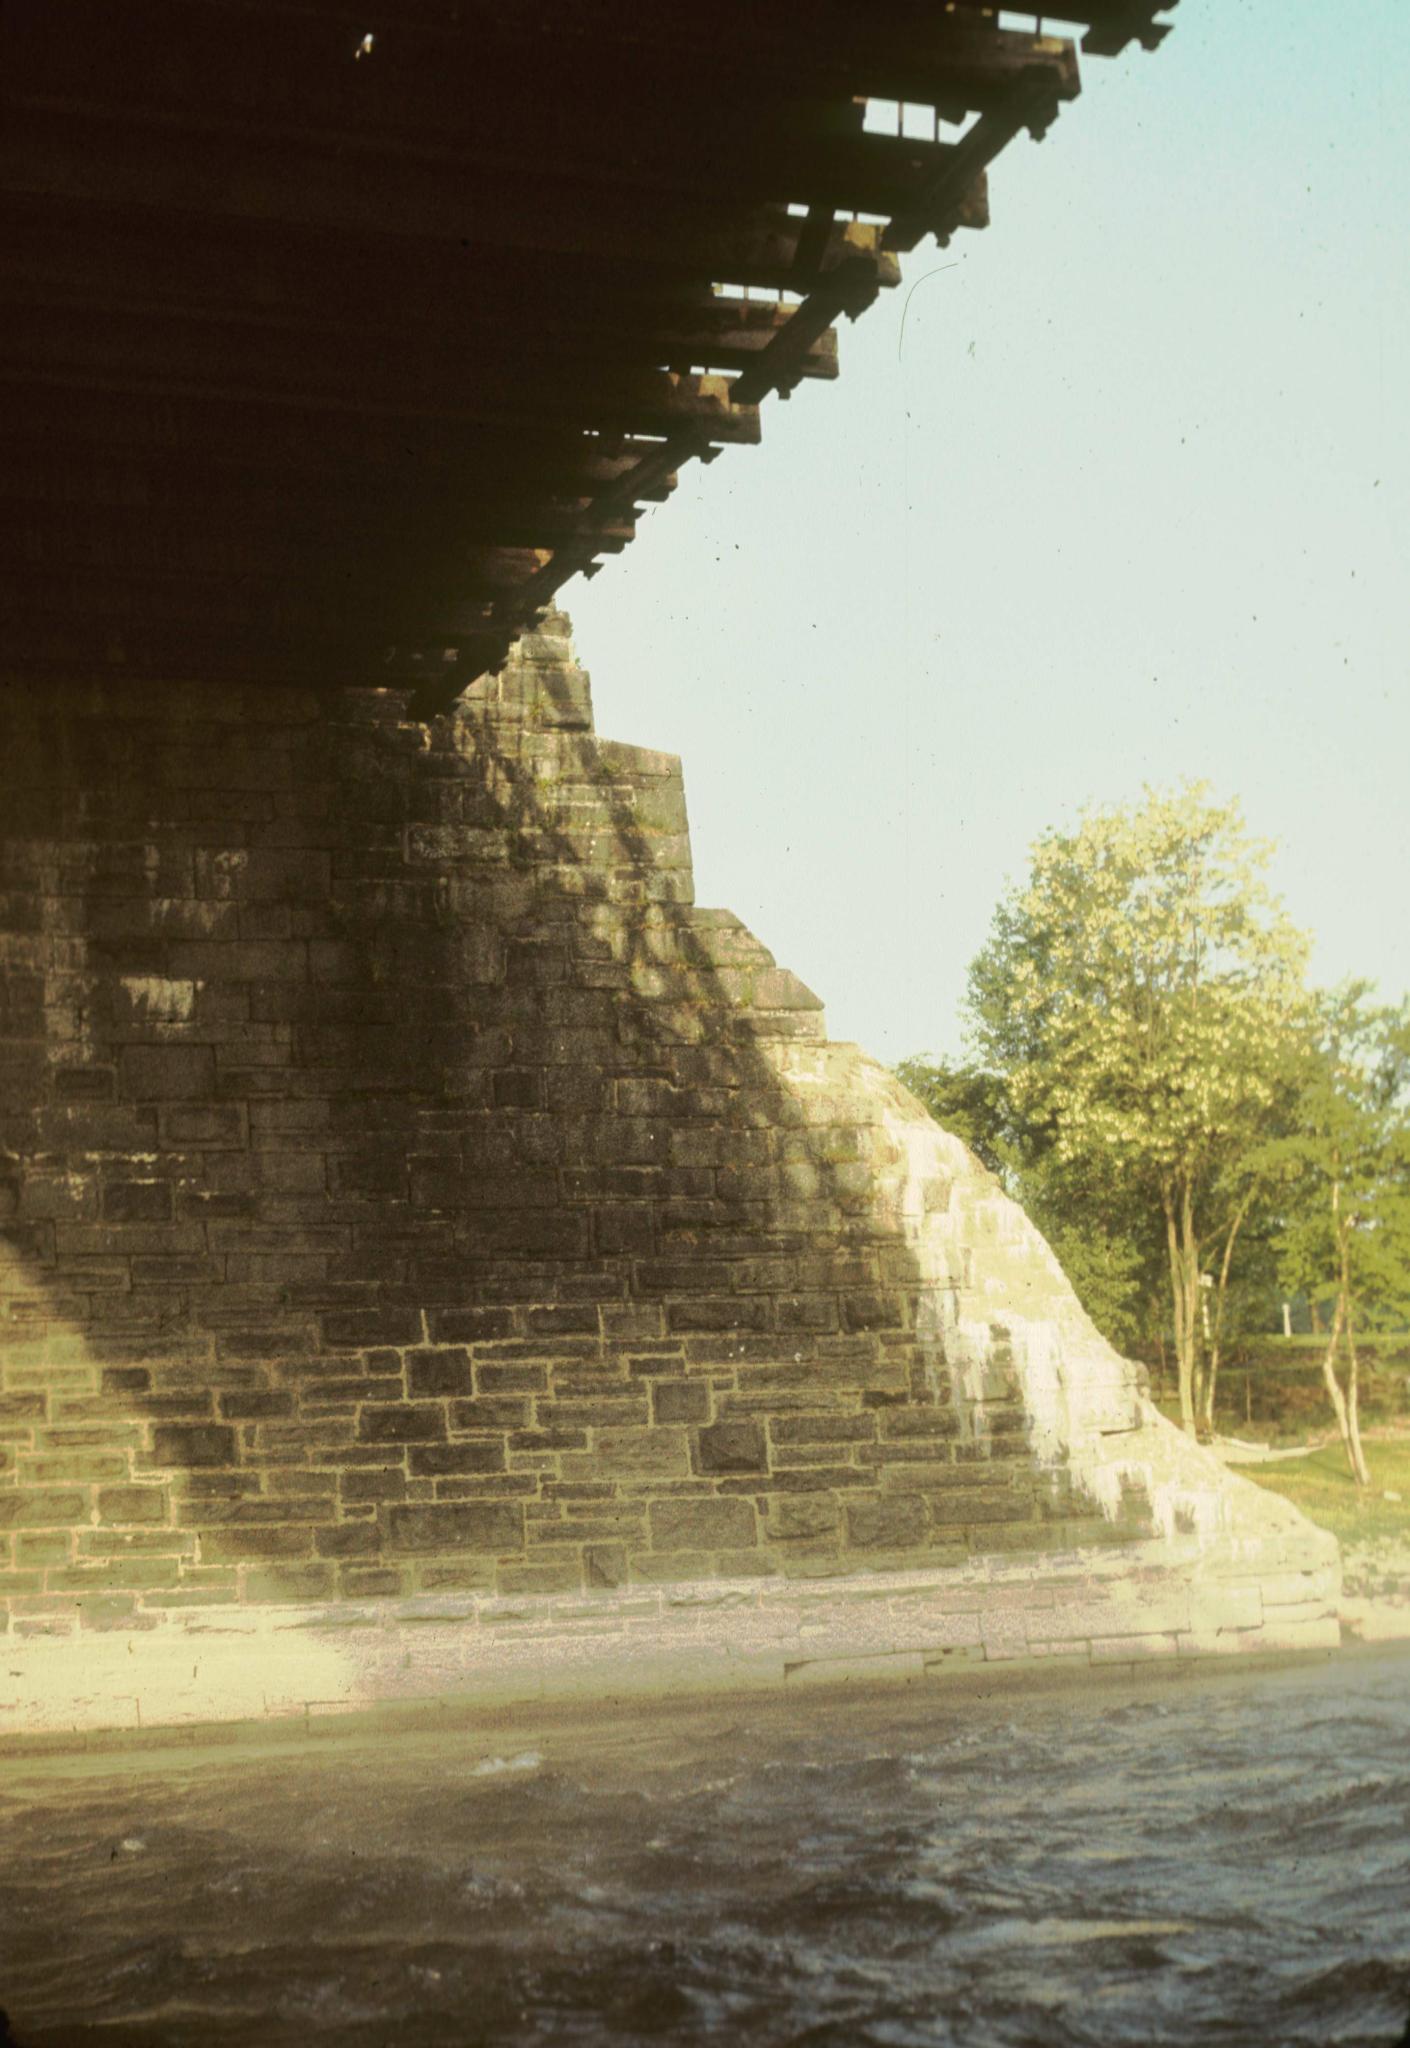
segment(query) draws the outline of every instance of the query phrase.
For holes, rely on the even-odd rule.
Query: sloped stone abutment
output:
[[[875,1062],[826,1038],[819,1001],[728,913],[694,907],[683,783],[675,758],[598,739],[564,619],[555,616],[451,719],[411,723],[398,695],[85,683],[0,694],[11,787],[3,866],[3,1362],[0,1366],[0,1726],[93,1727],[307,1710],[397,1698],[752,1683],[1021,1658],[1125,1659],[1335,1641],[1336,1547],[1279,1503],[1230,1477],[1153,1415],[1137,1372],[1099,1339],[1039,1236],[986,1172]]]

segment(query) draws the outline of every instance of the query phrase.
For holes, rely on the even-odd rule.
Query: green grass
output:
[[[1410,1543],[1410,1437],[1365,1442],[1364,1446],[1372,1480],[1371,1488],[1361,1495],[1352,1480],[1344,1450],[1339,1442],[1310,1451],[1305,1457],[1236,1466],[1243,1476],[1281,1495],[1319,1525],[1331,1531],[1343,1543],[1352,1544],[1389,1539]],[[1399,1502],[1383,1499],[1385,1489],[1401,1493]]]

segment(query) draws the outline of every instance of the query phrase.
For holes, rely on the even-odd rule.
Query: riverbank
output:
[[[1338,1611],[1344,1634],[1361,1643],[1410,1640],[1410,1543],[1386,1541],[1344,1550],[1343,1596]]]
[[[1410,1639],[1410,1433],[1398,1429],[1368,1432],[1363,1442],[1373,1482],[1369,1490],[1356,1489],[1340,1442],[1332,1435],[1295,1450],[1224,1438],[1215,1447],[1223,1461],[1246,1478],[1289,1501],[1312,1520],[1335,1535],[1342,1546],[1343,1588],[1338,1614],[1345,1636],[1359,1643]]]

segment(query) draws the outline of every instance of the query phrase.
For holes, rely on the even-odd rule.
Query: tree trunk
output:
[[[1238,1206],[1231,1222],[1225,1241],[1216,1291],[1211,1343],[1203,1380],[1201,1417],[1206,1435],[1212,1437],[1214,1433],[1214,1411],[1228,1283],[1234,1244],[1252,1201],[1252,1189]]]
[[[1352,1304],[1350,1294],[1349,1273],[1344,1262],[1343,1271],[1343,1284],[1346,1294],[1345,1337],[1348,1360],[1347,1424],[1347,1448],[1357,1486],[1365,1488],[1370,1486],[1370,1474],[1361,1439],[1359,1423],[1359,1362],[1354,1340]]]
[[[1335,1357],[1341,1338],[1344,1316],[1344,1298],[1338,1293],[1330,1340],[1322,1361],[1322,1372],[1342,1440],[1350,1459],[1349,1430],[1346,1403],[1335,1369]],[[1356,1468],[1352,1460],[1353,1476]]]
[[[1194,1418],[1194,1435],[1200,1436],[1199,1406],[1203,1309],[1199,1245],[1194,1223],[1192,1191],[1188,1181],[1182,1191],[1181,1216],[1181,1254],[1185,1286],[1185,1325],[1189,1350],[1188,1374]]]
[[[1331,1211],[1338,1263],[1337,1284],[1332,1334],[1323,1363],[1323,1372],[1354,1481],[1358,1488],[1369,1486],[1369,1473],[1359,1433],[1358,1364],[1351,1328],[1350,1238],[1351,1222],[1343,1213],[1339,1149],[1334,1147],[1332,1160]],[[1344,1333],[1347,1338],[1351,1399],[1349,1404],[1335,1375],[1336,1350]]]
[[[1186,1302],[1175,1212],[1170,1192],[1163,1189],[1162,1198],[1167,1227],[1167,1240],[1181,1426],[1190,1436],[1195,1434],[1195,1417],[1190,1349],[1187,1339],[1185,1310]]]
[[[1339,1287],[1336,1299],[1332,1330],[1327,1350],[1322,1360],[1322,1371],[1352,1475],[1358,1488],[1369,1486],[1369,1474],[1359,1434],[1359,1416],[1348,1400],[1337,1377],[1335,1363],[1336,1353],[1347,1326],[1348,1299],[1346,1293]],[[1351,1351],[1351,1386],[1354,1400],[1356,1389],[1355,1347]]]
[[[1162,1200],[1166,1218],[1179,1389],[1181,1425],[1190,1436],[1196,1435],[1196,1376],[1199,1336],[1199,1292],[1198,1247],[1194,1239],[1191,1193],[1187,1184],[1183,1189],[1177,1217],[1174,1188],[1163,1190]]]

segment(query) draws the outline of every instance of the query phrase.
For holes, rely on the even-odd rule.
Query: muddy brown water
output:
[[[1269,1669],[1105,1681],[1054,1691],[966,1686],[699,1704],[607,1705],[591,1713],[266,1745],[0,1759],[0,1993],[17,2043],[224,2044],[684,2043],[933,2044],[1365,2044],[1399,2042],[1410,2010],[1410,1652],[1404,1646]]]

